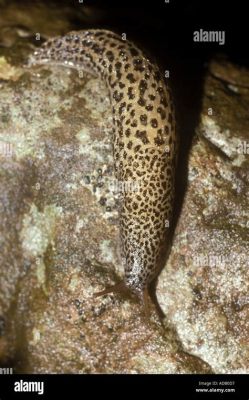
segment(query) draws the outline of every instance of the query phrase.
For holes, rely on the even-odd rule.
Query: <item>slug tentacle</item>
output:
[[[128,290],[128,289],[124,282],[120,282],[107,288],[99,292],[94,293],[94,297],[97,297],[112,293],[116,292],[119,293],[127,292]]]
[[[123,290],[125,286],[141,298],[147,293],[147,286],[154,278],[158,270],[158,265],[161,249],[165,245],[166,234],[171,220],[173,203],[176,148],[175,118],[173,103],[169,88],[157,65],[149,60],[133,43],[124,40],[118,35],[110,31],[98,29],[72,32],[64,36],[50,39],[39,48],[30,58],[29,65],[49,63],[59,64],[78,69],[83,69],[102,78],[108,87],[112,104],[114,133],[113,140],[116,178],[123,183],[122,198],[120,214],[120,230],[122,247],[125,263],[125,276],[124,283],[115,286],[95,295],[110,293],[112,291]]]
[[[150,298],[147,287],[144,288],[143,291],[139,291],[134,292],[133,287],[131,291],[124,281],[122,281],[118,283],[109,287],[108,287],[102,291],[94,293],[93,297],[97,297],[113,293],[119,293],[130,294],[130,292],[137,297],[138,300],[140,301],[143,308],[144,315],[147,321],[149,321],[150,313],[151,315],[150,308]]]

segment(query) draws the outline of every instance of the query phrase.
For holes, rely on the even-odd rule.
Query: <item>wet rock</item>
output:
[[[209,65],[209,70],[211,75],[228,85],[226,86],[229,88],[236,93],[237,93],[244,88],[249,88],[248,75],[248,70],[243,67],[237,68],[239,67],[233,64],[223,57],[219,57],[212,60]]]
[[[226,84],[209,73],[205,81],[203,104],[200,124],[197,130],[198,135],[195,140],[190,153],[188,175],[188,188],[177,227],[170,259],[160,278],[158,291],[160,303],[169,320],[175,327],[185,349],[209,364],[215,373],[249,373],[248,335],[249,299],[249,243],[248,239],[249,235],[249,151],[248,116],[249,90],[244,88],[242,93],[238,96],[226,90]],[[237,67],[236,76],[240,76],[240,71]],[[217,61],[212,63],[218,68]],[[249,75],[247,71],[247,82],[249,82]],[[232,68],[228,63],[228,71]]]
[[[33,36],[37,40],[39,40],[37,35],[45,37],[61,34],[66,31],[70,31],[74,26],[72,21],[84,23],[88,7],[82,11],[82,7],[78,9],[70,7],[64,3],[60,4],[60,7],[52,1],[48,7],[45,3],[39,2],[22,3],[13,1],[11,2],[4,2],[4,4],[0,4],[0,45],[6,47],[11,47],[20,39],[25,39]]]

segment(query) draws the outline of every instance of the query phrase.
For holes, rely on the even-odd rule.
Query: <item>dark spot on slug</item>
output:
[[[136,145],[134,148],[134,152],[138,152],[141,148],[141,145]]]
[[[148,139],[146,130],[143,131],[137,130],[135,136],[140,139],[141,139],[141,141],[145,144],[149,143],[149,140]]]
[[[141,96],[138,101],[138,104],[143,107],[146,105],[146,102]]]
[[[137,120],[134,120],[131,124],[132,127],[137,127]]]
[[[131,83],[137,82],[136,81],[133,74],[132,73],[128,73],[126,77],[130,82]]]
[[[116,62],[118,63],[115,63],[115,67],[118,71],[121,67],[123,65],[119,62]]]
[[[145,107],[147,111],[152,111],[153,110],[153,106],[152,105],[148,105]]]
[[[161,118],[163,121],[166,117],[166,114],[164,110],[160,107],[159,108],[158,106],[157,111],[161,116]]]
[[[140,116],[140,120],[142,124],[146,126],[147,124],[147,116],[148,115],[144,114]]]
[[[114,58],[114,56],[113,52],[109,50],[109,51],[106,52],[106,55],[109,61],[112,62],[113,62]]]
[[[130,100],[134,99],[135,98],[135,94],[133,93],[133,89],[134,88],[130,87],[129,86],[127,94]]]
[[[151,119],[151,125],[153,128],[157,128],[158,127],[158,123],[156,119]]]
[[[139,89],[141,94],[143,94],[146,90],[148,86],[146,81],[145,80],[141,80],[139,84]]]
[[[113,98],[117,101],[115,102],[120,102],[124,95],[122,92],[118,92],[116,89],[113,94]]]
[[[128,138],[131,134],[131,131],[129,127],[128,129],[125,130],[125,134]]]

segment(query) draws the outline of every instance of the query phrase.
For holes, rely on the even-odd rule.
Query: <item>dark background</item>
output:
[[[113,1],[107,0],[83,0],[83,4],[78,2],[81,0],[54,0],[49,2],[59,5],[64,4],[84,11],[84,7],[92,9],[88,22],[86,19],[86,27],[96,27],[112,29],[120,33],[127,32],[132,38],[145,43],[153,52],[167,50],[170,56],[198,56],[202,58],[206,58],[218,51],[226,54],[238,62],[248,64],[249,60],[248,51],[248,34],[249,12],[246,0],[176,0],[169,0],[169,4],[162,0],[150,0],[145,1],[133,0],[119,0]],[[201,28],[207,30],[226,30],[226,42],[223,47],[215,43],[193,43],[193,31]]]

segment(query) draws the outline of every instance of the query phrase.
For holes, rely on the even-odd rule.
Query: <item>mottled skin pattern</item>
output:
[[[101,77],[105,81],[109,91],[113,110],[114,134],[113,141],[116,178],[122,182],[129,181],[134,183],[134,187],[124,187],[121,196],[120,225],[122,249],[122,254],[125,270],[125,286],[142,298],[148,285],[157,274],[160,253],[163,242],[165,246],[167,220],[171,220],[174,189],[174,181],[176,150],[175,118],[171,95],[164,78],[156,65],[149,60],[136,46],[112,32],[104,30],[88,30],[71,32],[65,36],[50,39],[37,50],[30,58],[30,64],[60,64],[80,70],[84,70]]]

